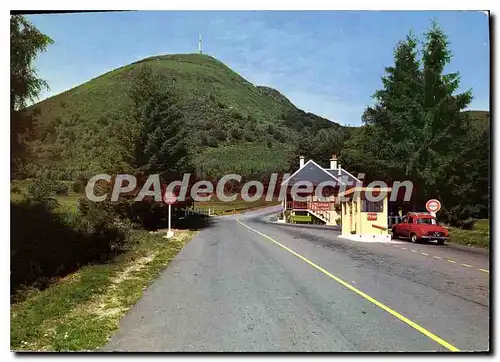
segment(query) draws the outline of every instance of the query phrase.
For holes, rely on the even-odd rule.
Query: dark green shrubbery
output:
[[[68,213],[68,214],[55,213],[46,207],[45,203],[11,203],[11,291],[15,292],[21,285],[43,288],[52,282],[54,278],[63,276],[75,271],[82,266],[94,262],[104,262],[111,259],[124,248],[126,234],[125,229],[114,223],[114,218],[109,214],[91,211],[85,215]]]
[[[10,191],[11,193],[16,194],[20,194],[22,193],[21,189],[18,186],[14,185],[11,184]]]
[[[44,179],[37,179],[28,189],[26,200],[20,203],[11,203],[11,291],[15,292],[21,286],[33,286],[39,288],[43,288],[52,282],[54,278],[63,276],[75,271],[85,264],[110,260],[125,247],[128,225],[120,220],[112,210],[100,208],[94,203],[85,202],[83,198],[77,213],[67,213],[53,212],[57,205],[55,197],[56,191],[60,192],[64,188],[57,186],[52,180]]]
[[[53,181],[45,179],[38,179],[29,187],[29,194],[24,202],[11,204],[11,291],[14,292],[22,286],[32,286],[43,289],[57,278],[78,270],[81,266],[91,263],[106,262],[130,247],[129,233],[133,227],[141,227],[151,230],[166,228],[168,224],[168,205],[150,199],[140,202],[134,202],[138,191],[120,197],[119,202],[92,202],[83,197],[79,201],[78,212],[72,213],[53,212],[57,205]],[[202,217],[184,218],[183,204],[177,202],[172,209],[172,227],[198,229],[208,225],[208,218]],[[98,195],[105,193],[111,194],[111,183],[97,183],[94,192]]]
[[[58,204],[55,195],[68,195],[69,191],[69,187],[65,184],[61,182],[58,182],[48,178],[38,178],[33,181],[29,186],[27,192],[26,199],[28,203],[35,205],[42,205],[49,210],[53,210]]]
[[[477,218],[481,211],[480,206],[476,205],[468,205],[457,205],[449,209],[443,209],[440,216],[440,219],[452,226],[464,229],[469,230],[473,229],[475,224],[475,218]]]
[[[72,191],[76,193],[84,193],[87,182],[86,178],[80,177],[75,180],[72,186]]]
[[[112,215],[123,222],[131,223],[149,230],[154,230],[168,227],[168,206],[162,202],[156,202],[152,199],[148,198],[140,202],[134,202],[135,195],[121,195],[118,203],[107,200],[102,202],[94,203],[82,198],[79,206],[82,211],[97,220],[104,219],[106,215]],[[172,207],[173,220],[177,220],[181,216],[180,212],[176,206]]]
[[[39,208],[43,208],[49,211],[54,210],[58,204],[55,198],[56,194],[55,192],[54,181],[47,178],[38,178],[29,186],[27,191],[26,200],[27,204],[33,207]]]
[[[473,219],[470,218],[468,219],[463,220],[459,223],[461,224],[460,227],[465,230],[471,230],[474,228],[476,221],[477,220]]]
[[[57,182],[53,184],[53,189],[56,195],[63,196],[67,196],[69,192],[69,187],[65,184],[61,182]]]

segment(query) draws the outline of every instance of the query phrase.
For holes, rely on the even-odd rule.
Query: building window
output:
[[[362,202],[362,212],[382,212],[383,210],[383,200],[377,201],[375,202],[363,199]]]

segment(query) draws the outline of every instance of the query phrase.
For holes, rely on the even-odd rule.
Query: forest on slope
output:
[[[433,22],[421,43],[415,35],[410,34],[395,46],[393,66],[386,67],[381,88],[374,93],[375,105],[367,108],[362,116],[362,127],[345,127],[297,108],[280,92],[270,87],[253,85],[221,62],[209,55],[191,54],[163,55],[148,58],[109,72],[72,89],[42,101],[24,110],[23,115],[32,122],[30,137],[24,137],[26,145],[23,166],[15,169],[14,177],[45,177],[64,180],[84,179],[98,173],[135,172],[192,172],[199,178],[217,178],[226,173],[237,173],[246,178],[267,178],[271,172],[288,172],[296,170],[298,156],[303,155],[326,165],[332,153],[340,154],[340,162],[353,173],[364,172],[369,180],[412,180],[417,187],[418,195],[415,205],[421,208],[426,199],[433,197],[442,199],[444,208],[461,219],[489,215],[489,111],[467,111],[473,96],[472,91],[456,94],[460,83],[459,73],[444,74],[444,66],[450,62],[451,54],[445,32]]]
[[[344,136],[342,127],[321,117],[299,110],[284,96],[272,88],[253,85],[213,57],[196,54],[151,57],[107,73],[77,87],[36,104],[29,109],[36,117],[35,136],[30,143],[31,162],[24,171],[24,176],[32,177],[42,174],[58,179],[72,180],[79,177],[86,177],[99,172],[113,172],[130,170],[130,163],[127,159],[130,149],[130,121],[131,90],[147,72],[150,76],[151,86],[157,88],[159,92],[167,92],[179,116],[178,130],[182,135],[183,145],[188,152],[180,171],[193,171],[200,177],[216,177],[223,171],[239,173],[247,177],[258,177],[271,172],[284,172],[294,168],[303,137],[310,137],[319,141],[325,138],[342,140]],[[328,145],[327,154],[340,150],[340,143]],[[251,165],[248,160],[258,155],[260,161]],[[270,157],[261,156],[269,153]]]

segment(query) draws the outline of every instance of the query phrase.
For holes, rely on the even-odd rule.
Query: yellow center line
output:
[[[421,326],[380,302],[336,276],[332,274],[325,269],[319,266],[303,256],[284,245],[272,238],[245,224],[238,219],[236,221],[248,229],[264,237],[297,257],[345,287],[349,289],[395,317],[421,333],[437,343],[451,351],[460,351],[459,349]]]
[[[394,245],[388,244],[384,244],[387,245],[388,245],[399,248],[403,250],[407,250],[407,248],[405,247],[399,247]],[[489,274],[489,270],[478,268],[477,270],[484,272]],[[437,259],[442,260],[443,258],[439,256],[432,255],[433,258]],[[462,266],[472,268],[472,266],[468,264],[462,263],[461,264]],[[445,257],[445,260],[451,263],[455,263],[457,262],[451,259],[446,259]],[[422,252],[421,254],[425,256],[429,256],[429,254],[427,253]],[[419,251],[412,249],[410,251],[415,253]]]

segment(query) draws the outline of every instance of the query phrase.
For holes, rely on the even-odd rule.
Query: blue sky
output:
[[[35,61],[39,75],[49,83],[51,90],[43,94],[42,98],[60,93],[113,69],[153,55],[196,52],[198,47],[198,34],[202,33],[204,52],[220,60],[254,84],[271,86],[279,90],[298,107],[342,124],[361,125],[360,117],[365,107],[373,102],[371,96],[380,85],[385,66],[391,65],[394,45],[412,29],[419,36],[429,27],[431,17],[436,19],[449,36],[453,58],[447,71],[461,73],[461,90],[472,88],[475,99],[469,108],[489,110],[490,77],[488,17],[482,12],[438,11],[391,12],[373,11],[360,12],[334,11],[257,11],[253,12],[189,11],[128,12],[35,15],[27,16],[42,32],[53,38],[55,43]]]

